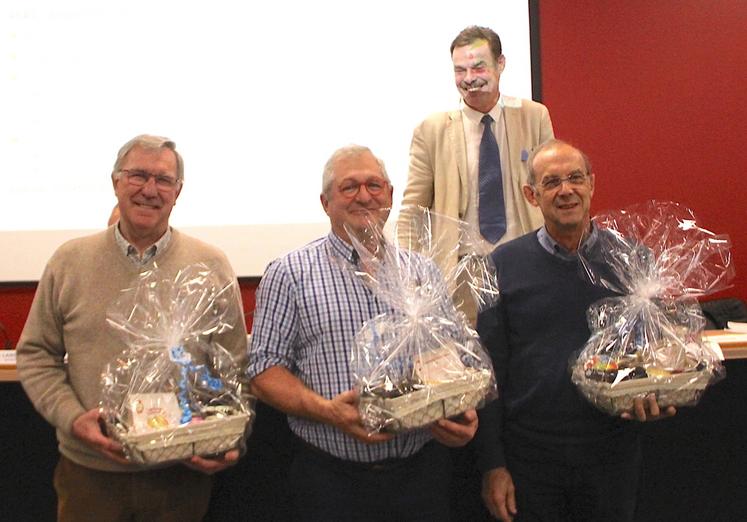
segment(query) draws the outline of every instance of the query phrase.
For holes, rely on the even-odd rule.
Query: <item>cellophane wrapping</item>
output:
[[[578,357],[571,362],[572,379],[589,401],[602,410],[615,415],[632,409],[635,399],[655,394],[659,406],[695,406],[707,386],[725,377],[721,353],[701,338],[705,320],[696,298],[727,288],[734,275],[728,236],[715,234],[699,226],[691,210],[672,202],[651,201],[625,209],[598,215],[593,221],[599,232],[597,242],[587,242],[578,252],[586,276],[593,282],[620,295],[596,302],[589,309],[587,315],[591,336]]]
[[[123,444],[127,458],[138,464],[151,464],[219,454],[236,447],[243,452],[253,416],[253,409],[242,384],[241,369],[227,349],[218,342],[222,334],[233,328],[239,301],[235,279],[226,280],[204,263],[189,265],[170,277],[157,268],[141,273],[133,287],[124,290],[107,313],[107,321],[126,341],[128,348],[109,364],[102,376],[102,408],[109,433]]]
[[[390,312],[382,314],[365,323],[357,335],[351,357],[353,378],[360,395],[360,415],[370,432],[400,432],[422,427],[442,418],[455,417],[470,409],[478,407],[497,395],[492,364],[475,331],[468,326],[466,318],[455,306],[447,289],[457,276],[468,283],[476,299],[482,304],[494,302],[497,297],[496,275],[490,260],[473,256],[444,274],[437,266],[435,261],[445,248],[458,248],[455,244],[440,244],[432,234],[433,221],[443,218],[425,209],[409,209],[408,233],[413,236],[402,244],[417,246],[417,252],[385,237],[380,223],[373,219],[364,231],[347,230],[360,257],[356,274],[362,278],[378,299],[390,306]]]

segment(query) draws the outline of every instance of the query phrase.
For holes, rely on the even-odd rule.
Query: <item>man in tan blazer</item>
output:
[[[500,153],[507,232],[495,243],[486,240],[477,233],[478,244],[464,244],[458,228],[446,230],[443,222],[435,223],[433,233],[449,245],[460,244],[459,251],[452,250],[437,260],[443,271],[448,271],[456,265],[458,257],[476,251],[486,254],[499,244],[538,228],[543,224],[541,213],[524,199],[522,188],[527,182],[527,157],[535,146],[555,136],[547,107],[534,101],[502,95],[499,90],[499,82],[505,63],[499,36],[489,28],[471,26],[460,32],[451,45],[456,84],[463,101],[461,109],[430,115],[415,129],[411,144],[409,173],[402,203],[403,210],[398,225],[401,241],[408,234],[409,224],[406,208],[413,205],[430,208],[434,212],[467,222],[471,228],[478,231],[478,171],[480,142],[484,127],[481,120],[486,113],[493,118],[492,127]],[[472,320],[477,316],[466,302],[462,308]],[[463,300],[457,295],[457,303]]]

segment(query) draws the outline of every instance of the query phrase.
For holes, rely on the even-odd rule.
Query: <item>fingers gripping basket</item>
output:
[[[675,374],[660,378],[646,378],[623,381],[616,383],[605,383],[587,379],[580,375],[574,376],[579,382],[585,394],[593,398],[594,402],[598,408],[611,414],[616,415],[633,409],[635,398],[644,397],[652,393],[656,396],[657,402],[662,405],[688,406],[696,404],[707,386],[711,383],[713,376],[712,370],[703,369],[692,372]]]

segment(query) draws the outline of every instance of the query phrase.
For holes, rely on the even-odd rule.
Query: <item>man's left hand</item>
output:
[[[676,408],[673,406],[669,406],[663,409],[658,405],[655,394],[650,394],[644,398],[639,397],[634,399],[634,405],[632,409],[621,414],[621,418],[628,420],[637,420],[643,422],[657,420],[674,416],[676,413]]]
[[[235,464],[239,459],[239,451],[235,449],[227,452],[220,456],[208,458],[196,456],[194,456],[182,462],[188,467],[194,470],[210,475],[223,470]]]
[[[471,409],[454,419],[440,419],[431,425],[430,429],[431,433],[435,440],[446,446],[453,447],[458,447],[466,445],[475,435],[478,425],[478,417],[475,410]]]

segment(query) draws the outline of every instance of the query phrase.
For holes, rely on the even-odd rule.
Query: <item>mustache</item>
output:
[[[480,88],[488,84],[488,81],[482,78],[478,78],[468,81],[464,80],[460,83],[460,87],[464,89],[476,88]]]

